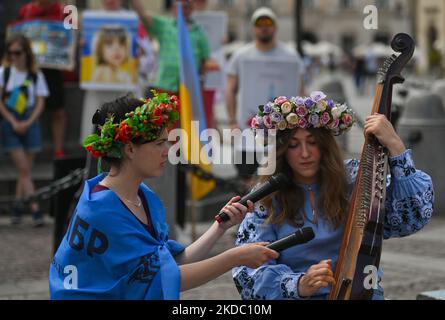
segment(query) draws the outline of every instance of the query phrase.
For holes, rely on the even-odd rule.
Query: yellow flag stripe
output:
[[[187,133],[187,137],[180,137],[183,144],[184,156],[186,160],[190,163],[198,165],[202,169],[208,172],[212,172],[212,166],[201,163],[200,158],[201,143],[195,143],[200,142],[198,134],[198,128],[195,127],[193,120],[190,101],[191,101],[189,93],[187,89],[183,83],[181,83],[180,88],[181,113],[180,120],[182,129]],[[191,184],[191,196],[194,201],[202,199],[204,197],[216,187],[216,183],[213,181],[206,181],[198,178],[196,175],[192,175]]]

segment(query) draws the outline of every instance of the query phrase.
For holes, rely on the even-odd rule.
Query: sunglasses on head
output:
[[[271,19],[267,17],[263,17],[263,18],[256,19],[255,26],[259,27],[266,26],[272,26],[274,25],[274,21]]]
[[[10,56],[21,56],[19,55],[23,54],[24,51],[20,50],[11,50],[6,53]]]

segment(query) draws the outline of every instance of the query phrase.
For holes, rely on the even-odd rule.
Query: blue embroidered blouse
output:
[[[319,190],[319,185],[304,185],[303,187],[305,198],[305,210],[307,218],[304,222],[305,227],[310,227],[314,230],[315,238],[307,243],[296,246],[282,251],[278,260],[270,262],[256,269],[252,269],[242,266],[233,269],[233,278],[242,299],[265,299],[269,300],[282,299],[301,299],[297,287],[299,279],[311,265],[318,264],[321,260],[332,259],[332,268],[335,269],[343,234],[343,228],[334,230],[322,216],[318,216],[318,222],[314,225],[311,204],[309,198],[309,191],[313,190],[316,195]],[[416,232],[423,228],[431,218],[434,198],[432,180],[426,173],[415,169],[412,157],[411,150],[407,150],[402,155],[390,158],[391,177],[388,176],[386,200],[386,215],[384,225],[384,239],[407,236]],[[295,232],[296,228],[290,224],[274,225],[264,223],[269,214],[261,203],[257,203],[253,212],[247,214],[238,231],[236,245],[255,242],[272,242]],[[346,173],[352,190],[358,170],[359,160],[347,160],[345,164]],[[312,299],[326,299],[329,292],[330,287],[321,289]],[[383,299],[383,289],[374,290],[373,299]],[[380,277],[384,274],[379,270]]]

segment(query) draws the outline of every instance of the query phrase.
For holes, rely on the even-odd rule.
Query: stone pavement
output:
[[[38,228],[32,228],[32,221],[30,216],[26,216],[22,224],[18,226],[11,226],[9,217],[1,216],[0,222],[0,299],[49,299],[47,279],[49,264],[52,257],[52,247],[53,225],[52,221],[46,217],[48,223],[44,227]]]
[[[439,218],[433,218],[429,224],[422,230],[416,234],[402,239],[391,239],[384,242],[381,263],[384,273],[382,285],[385,290],[387,299],[415,299],[418,294],[425,291],[433,291],[445,288],[445,219],[443,216]]]
[[[388,299],[403,299],[414,300],[420,292],[445,289],[445,218],[436,217],[418,234],[402,239],[392,239],[384,242],[384,246],[381,264],[385,273],[382,283]],[[2,217],[0,221],[0,299],[27,299],[40,300],[49,298],[48,287],[48,268],[52,255],[52,243],[53,223],[51,219],[47,219],[48,223],[45,227],[38,229],[32,228],[30,217],[20,226],[9,226],[9,219]],[[239,296],[231,278],[231,273],[229,272],[201,287],[182,293],[181,299],[188,300],[238,300]],[[228,231],[215,247],[210,255],[214,255],[233,246],[235,229]],[[180,240],[184,244],[189,243],[190,224],[185,231],[186,238],[182,234]],[[210,223],[200,223],[197,227],[199,235],[207,229]]]

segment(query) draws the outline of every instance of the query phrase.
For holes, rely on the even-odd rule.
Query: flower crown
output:
[[[320,91],[315,91],[308,97],[296,97],[288,98],[284,96],[279,97],[265,105],[259,107],[259,113],[251,120],[251,127],[254,129],[275,129],[282,130],[298,128],[306,129],[311,128],[324,128],[328,129],[336,136],[340,135],[350,129],[356,120],[353,111],[345,104],[336,103],[332,100],[326,100],[326,95]]]
[[[151,142],[156,140],[162,131],[162,129],[179,120],[179,114],[178,110],[179,102],[177,96],[170,96],[166,93],[158,94],[154,91],[154,98],[146,100],[141,99],[141,106],[136,108],[135,111],[126,114],[124,120],[118,124],[114,123],[114,116],[109,114],[104,124],[100,128],[100,135],[94,134],[87,137],[84,141],[84,148],[96,158],[105,157],[122,159],[121,146],[129,141],[146,142]]]

